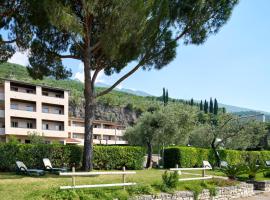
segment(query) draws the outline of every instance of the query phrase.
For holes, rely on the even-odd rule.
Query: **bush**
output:
[[[211,149],[207,149],[191,147],[181,147],[175,146],[177,147],[169,147],[164,150],[164,168],[171,168],[176,166],[176,163],[180,167],[197,167],[202,166],[202,160],[208,160],[213,166],[216,162],[214,153]],[[245,164],[252,160],[264,165],[266,160],[270,160],[270,151],[249,151],[227,150],[218,150],[221,160],[227,161],[231,165]]]
[[[268,170],[269,171],[265,171],[263,174],[265,178],[270,178],[270,171]]]
[[[202,161],[205,160],[209,160],[210,151],[208,149],[189,147],[169,147],[164,150],[164,167],[167,168],[171,168],[176,166],[177,165],[180,167],[197,167],[202,166]]]
[[[163,190],[171,189],[175,189],[177,187],[179,179],[179,175],[177,171],[176,171],[172,173],[168,173],[166,170],[162,176],[162,185]]]
[[[44,158],[49,158],[52,163],[53,167],[62,167],[64,166],[71,167],[74,163],[77,168],[81,167],[82,158],[83,150],[81,146],[72,145],[48,144],[40,144],[36,145],[30,144],[19,144],[7,143],[5,144],[0,144],[0,171],[14,171],[16,168],[15,160],[20,160],[24,162],[27,167],[32,168],[37,168],[41,169],[44,167],[42,160]],[[128,169],[138,169],[142,168],[144,155],[144,149],[139,147],[121,146],[94,146],[94,166],[98,169],[120,169],[124,166]]]
[[[125,165],[126,169],[142,169],[144,160],[145,151],[144,149],[140,147],[124,146],[95,146],[94,149],[94,168],[97,169],[122,169]]]
[[[234,180],[235,180],[237,176],[244,174],[246,171],[246,167],[243,165],[239,164],[237,165],[229,165],[223,168],[221,168],[221,171],[225,174],[226,174],[229,179]]]

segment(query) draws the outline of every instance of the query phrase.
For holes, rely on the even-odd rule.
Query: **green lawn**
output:
[[[25,199],[30,200],[59,199],[111,199],[111,197],[120,197],[120,199],[126,199],[128,193],[121,188],[97,189],[82,189],[75,192],[71,190],[64,192],[59,190],[59,186],[71,185],[71,177],[62,177],[55,175],[48,174],[42,177],[30,177],[18,175],[14,173],[0,173],[0,197],[4,197],[5,200],[15,200]],[[162,175],[165,170],[138,170],[136,174],[127,176],[126,181],[129,182],[136,182],[143,188],[136,189],[138,193],[144,193],[146,189],[144,187],[152,189],[154,193],[159,192],[162,181]],[[188,190],[197,191],[207,187],[222,186],[236,184],[236,182],[224,181],[212,181],[190,181],[180,182],[176,190]],[[118,175],[102,175],[104,176],[88,177],[76,177],[76,185],[83,184],[119,183],[122,183],[122,177]],[[184,174],[179,178],[198,177],[196,175]],[[207,174],[220,175],[220,172],[208,171]],[[201,171],[191,172],[194,173],[201,174]],[[88,196],[95,193],[95,197],[90,197]],[[101,195],[108,195],[108,198]],[[80,198],[76,194],[80,193]],[[86,193],[86,195],[82,195],[81,193]]]

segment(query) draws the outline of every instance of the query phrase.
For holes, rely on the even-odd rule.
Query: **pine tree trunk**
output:
[[[90,63],[89,59],[85,59],[84,63],[85,79],[85,87],[84,91],[85,103],[85,127],[84,144],[83,165],[83,170],[88,171],[93,169],[93,162],[92,164],[93,156],[93,127],[94,115],[96,104],[94,93],[94,88],[91,81],[90,67]]]
[[[152,153],[153,149],[152,151],[152,146],[150,142],[147,142],[147,159],[146,168],[151,168],[152,166]]]

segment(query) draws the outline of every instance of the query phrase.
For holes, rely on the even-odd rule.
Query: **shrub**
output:
[[[140,147],[124,146],[95,146],[94,149],[94,168],[97,169],[122,169],[125,165],[126,169],[142,169],[144,160],[145,151],[144,149]]]
[[[262,165],[257,165],[257,164],[255,160],[251,160],[251,162],[250,160],[246,166],[246,173],[248,174],[248,178],[251,180],[254,180],[256,177],[257,173],[261,172],[265,169],[264,168]]]
[[[246,167],[242,165],[238,164],[239,165],[229,165],[223,168],[221,168],[221,171],[225,174],[226,174],[229,179],[234,180],[235,180],[237,176],[244,174],[246,171]]]
[[[164,150],[164,168],[171,168],[176,166],[176,163],[180,167],[198,167],[202,165],[202,160],[208,160],[212,165],[216,163],[214,153],[212,149],[208,149],[189,147],[181,147],[176,146],[172,147],[169,147]],[[266,160],[270,160],[270,151],[248,151],[228,150],[218,150],[221,160],[228,161],[228,164],[233,165],[246,164],[251,160],[255,160],[257,164],[259,163],[264,165]]]
[[[139,185],[128,187],[127,190],[130,195],[136,195],[145,194],[149,195],[154,194],[154,190],[151,186],[151,185],[146,184],[144,185]]]
[[[270,170],[266,171],[263,173],[263,174],[265,178],[270,178]]]
[[[179,179],[179,175],[177,171],[176,171],[172,173],[168,173],[166,170],[162,176],[162,185],[164,190],[166,191],[168,189],[175,189],[177,187]]]
[[[16,168],[15,161],[20,160],[24,162],[28,168],[37,168],[41,169],[44,167],[42,160],[44,158],[49,158],[52,163],[53,167],[61,167],[65,166],[70,167],[75,163],[75,165],[78,169],[81,165],[82,157],[83,150],[81,146],[73,145],[67,145],[55,144],[51,145],[47,144],[39,144],[35,145],[31,144],[19,144],[8,143],[4,144],[0,144],[0,171],[14,171]],[[120,169],[124,166],[128,169],[138,169],[142,168],[144,155],[144,149],[139,147],[121,146],[94,146],[94,166],[99,169]]]

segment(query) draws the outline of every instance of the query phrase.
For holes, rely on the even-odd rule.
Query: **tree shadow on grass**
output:
[[[15,172],[1,172],[0,175],[0,180],[7,179],[20,179],[28,177],[35,178],[39,178],[43,179],[50,178],[69,178],[67,177],[62,177],[56,174],[51,174],[46,172],[46,174],[42,176],[34,175],[29,176],[29,175],[22,174],[18,174]]]

